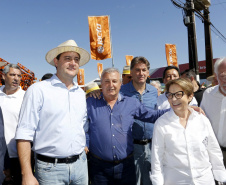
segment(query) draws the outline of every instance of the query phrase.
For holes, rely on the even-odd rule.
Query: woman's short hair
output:
[[[172,80],[167,83],[165,89],[166,87],[166,92],[170,92],[169,91],[170,86],[175,84],[181,87],[181,88],[187,96],[189,96],[193,95],[193,85],[189,79],[180,78],[178,79]]]

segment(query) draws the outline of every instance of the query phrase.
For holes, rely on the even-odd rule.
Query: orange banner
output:
[[[179,67],[178,66],[177,58],[176,49],[176,45],[174,44],[165,44],[166,57],[168,66],[172,66],[171,65]]]
[[[108,58],[112,58],[111,53],[111,44],[110,37],[109,20],[109,16],[91,16],[93,17],[88,17],[89,27],[90,42],[91,54],[91,58],[97,60],[103,60]]]
[[[97,68],[99,76],[101,79],[101,75],[103,71],[103,64],[101,63],[97,63]]]
[[[126,55],[126,65],[129,66],[130,66],[131,62],[134,57],[129,55]]]
[[[77,81],[78,85],[84,85],[85,84],[84,73],[84,69],[79,69],[79,71],[77,75]]]

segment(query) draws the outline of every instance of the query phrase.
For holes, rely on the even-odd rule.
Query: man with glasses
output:
[[[224,164],[226,167],[226,136],[225,132],[226,128],[226,57],[218,59],[215,63],[214,68],[215,77],[216,75],[219,84],[213,87],[207,88],[203,95],[203,98],[201,102],[201,107],[205,112],[211,123],[215,134],[223,152]]]

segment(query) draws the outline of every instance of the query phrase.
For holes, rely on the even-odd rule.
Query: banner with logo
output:
[[[174,44],[165,44],[166,57],[168,66],[173,66],[171,65],[178,67],[177,56],[176,49],[176,45]]]
[[[112,58],[111,51],[110,29],[109,26],[109,16],[90,16],[88,17],[89,27],[90,44],[91,52],[91,58],[97,60],[103,60],[108,58]]]
[[[84,77],[85,79],[84,74],[84,69],[79,69],[79,71],[77,75],[77,81],[78,85],[84,85],[85,84],[85,80]]]
[[[126,65],[129,66],[130,66],[131,62],[134,57],[129,55],[126,55]]]
[[[103,71],[103,64],[101,63],[97,63],[97,68],[99,76],[101,79],[101,75]]]

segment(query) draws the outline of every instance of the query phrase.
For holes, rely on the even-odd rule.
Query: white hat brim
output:
[[[57,47],[49,51],[46,55],[46,57],[45,57],[47,62],[52,65],[55,66],[54,59],[56,57],[60,54],[66,52],[76,52],[80,55],[80,59],[79,66],[82,66],[89,62],[90,58],[90,54],[84,49],[76,46],[60,46],[58,47]]]

